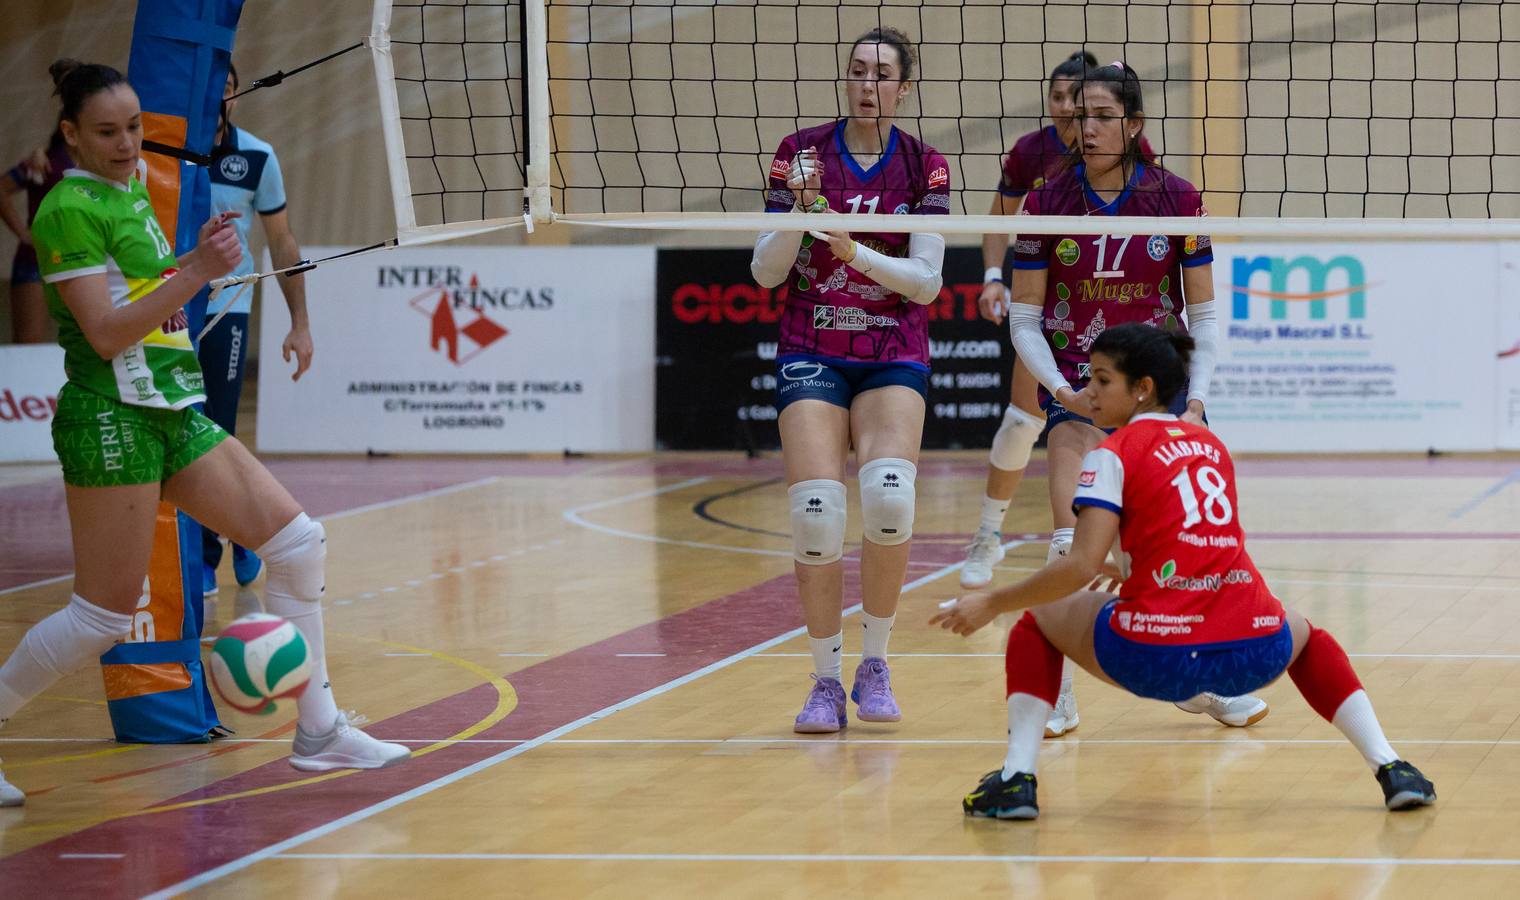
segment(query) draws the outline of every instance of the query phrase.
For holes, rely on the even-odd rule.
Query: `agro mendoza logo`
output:
[[[554,304],[553,287],[482,286],[477,273],[471,273],[466,279],[460,266],[382,266],[378,267],[378,287],[427,288],[423,292],[410,298],[407,303],[416,311],[430,320],[430,349],[443,352],[454,365],[462,366],[511,332],[494,318],[504,312],[550,310]],[[456,318],[456,311],[466,314],[472,312],[476,318],[462,325]]]
[[[1363,263],[1357,257],[1342,255],[1326,259],[1304,255],[1290,259],[1282,257],[1235,257],[1232,262],[1232,318],[1237,321],[1250,320],[1254,297],[1266,299],[1269,320],[1277,324],[1231,324],[1228,337],[1257,343],[1274,339],[1297,340],[1364,340],[1372,337],[1359,322],[1366,318],[1366,294],[1373,285],[1367,282]],[[1311,324],[1288,324],[1290,304],[1303,304]],[[1328,321],[1331,307],[1345,311],[1339,324]],[[1330,287],[1333,274],[1337,276],[1338,287]],[[1301,286],[1305,290],[1289,290]]]

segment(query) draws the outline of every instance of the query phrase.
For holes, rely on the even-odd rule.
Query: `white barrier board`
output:
[[[654,314],[654,248],[421,247],[397,249],[324,264],[306,274],[308,304],[315,349],[313,368],[294,384],[278,352],[289,324],[273,280],[267,281],[261,335],[257,443],[260,450],[283,452],[407,452],[644,451],[653,450]],[[310,259],[338,252],[327,248],[305,248]]]
[[[58,391],[64,383],[64,353],[60,345],[0,345],[0,462],[44,462],[56,460],[51,437],[51,423],[56,408]]]
[[[1500,244],[1364,244],[1220,244],[1215,247],[1214,277],[1222,346],[1207,406],[1211,423],[1235,451],[1267,452],[1490,450],[1496,445],[1495,317],[1499,299]]]

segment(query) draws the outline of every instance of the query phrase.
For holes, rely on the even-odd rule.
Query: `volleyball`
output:
[[[277,616],[255,613],[237,619],[227,627],[213,645],[210,662],[211,680],[219,696],[230,706],[244,713],[267,714],[276,709],[276,700],[298,696],[304,689],[312,672],[312,662],[306,641],[293,624]]]

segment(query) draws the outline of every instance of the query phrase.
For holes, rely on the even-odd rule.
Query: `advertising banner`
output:
[[[1500,449],[1520,449],[1520,243],[1508,243],[1501,246],[1500,259],[1496,340],[1497,345],[1496,362],[1498,371],[1496,402],[1497,444]]]
[[[56,460],[51,437],[51,422],[57,406],[57,393],[64,383],[64,351],[56,344],[0,345],[0,462],[48,462]]]
[[[663,449],[773,449],[779,447],[775,408],[776,356],[779,322],[787,288],[766,289],[756,285],[749,271],[751,249],[659,250],[657,298],[657,385],[656,435]],[[953,247],[946,250],[943,289],[929,311],[932,372],[923,441],[926,450],[989,447],[1008,399],[1007,381],[1012,358],[1007,328],[979,319],[976,302],[983,285],[979,248]]]
[[[293,383],[277,352],[289,323],[279,306],[267,305],[262,316],[257,438],[259,450],[279,452],[426,452],[645,451],[653,449],[654,334],[650,310],[655,279],[652,247],[420,247],[398,249],[323,264],[306,275],[309,311],[316,350],[312,369]],[[327,248],[306,248],[311,259],[338,251]]]
[[[1207,407],[1212,425],[1236,451],[1305,452],[1489,450],[1496,442],[1495,313],[1499,296],[1500,245],[1443,243],[1367,244],[1220,244],[1215,247],[1214,278],[1223,341]],[[1520,339],[1512,322],[1510,340]]]

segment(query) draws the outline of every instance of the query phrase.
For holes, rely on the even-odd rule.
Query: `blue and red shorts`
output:
[[[1277,633],[1266,636],[1208,644],[1150,644],[1133,641],[1115,633],[1110,622],[1115,606],[1119,601],[1115,599],[1102,607],[1095,621],[1094,646],[1097,662],[1110,678],[1137,696],[1171,702],[1187,700],[1204,692],[1235,696],[1251,693],[1279,678],[1291,660],[1293,640],[1286,622]]]

